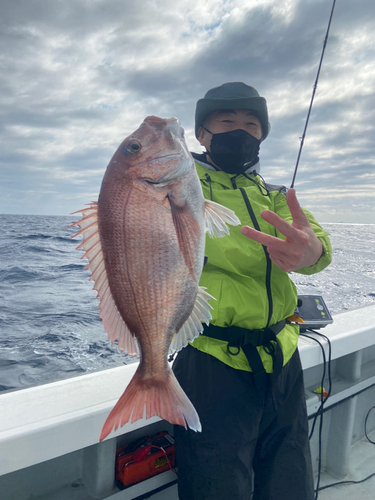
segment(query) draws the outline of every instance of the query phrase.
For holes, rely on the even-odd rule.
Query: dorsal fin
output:
[[[128,328],[117,308],[110,289],[108,281],[98,227],[97,208],[97,202],[92,202],[88,208],[73,213],[82,213],[82,218],[68,227],[76,225],[80,227],[80,231],[71,237],[72,238],[78,235],[83,235],[83,242],[76,248],[81,248],[85,250],[85,254],[80,258],[88,258],[89,264],[85,269],[90,269],[92,273],[90,279],[95,283],[93,289],[97,291],[100,299],[99,307],[101,311],[100,314],[104,328],[112,344],[119,338],[118,348],[128,354],[133,356],[137,356],[137,345],[134,336]]]

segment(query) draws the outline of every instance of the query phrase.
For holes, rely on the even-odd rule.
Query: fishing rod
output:
[[[307,128],[312,107],[315,94],[317,87],[324,54],[328,39],[329,32],[333,15],[336,0],[333,0],[333,3],[330,16],[327,30],[323,45],[323,48],[318,69],[316,78],[315,82],[313,86],[313,91],[308,112],[306,121],[303,133],[301,139],[299,151],[296,164],[292,181],[290,188],[294,187],[295,180],[302,150],[306,133]]]

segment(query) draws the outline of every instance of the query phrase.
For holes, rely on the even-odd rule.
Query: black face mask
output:
[[[220,169],[230,174],[240,174],[256,163],[258,160],[260,141],[244,130],[240,129],[224,133],[214,134],[204,127],[203,129],[212,134],[211,144],[210,148],[211,152],[206,152]]]

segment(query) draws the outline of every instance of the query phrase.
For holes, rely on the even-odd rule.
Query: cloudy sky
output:
[[[140,0],[2,0],[0,7],[0,213],[66,215],[97,198],[105,168],[120,142],[137,128],[147,115],[176,116],[185,129],[190,150],[202,151],[193,134],[195,103],[210,88],[229,81],[243,81],[253,86],[267,99],[272,130],[261,148],[262,173],[268,182],[290,185],[312,92],[332,4],[329,0]],[[342,222],[375,223],[375,95],[375,0],[337,0],[330,33],[296,182],[299,200],[323,222]]]

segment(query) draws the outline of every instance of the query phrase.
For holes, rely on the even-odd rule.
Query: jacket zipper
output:
[[[271,277],[272,263],[270,258],[266,246],[262,245],[265,254],[266,260],[266,274],[265,281],[269,307],[268,316],[266,327],[269,327],[273,311],[273,302],[271,290]],[[244,199],[246,206],[254,227],[256,230],[261,231],[261,230],[251,205],[250,201],[244,188],[239,188]],[[231,180],[235,190],[237,188],[234,176]]]
[[[272,263],[270,258],[266,247],[262,245],[265,254],[266,260],[266,276],[265,281],[269,308],[267,321],[266,328],[268,328],[270,324],[271,319],[273,312],[273,302],[271,290],[271,277]],[[256,230],[261,231],[261,230],[250,202],[245,190],[243,188],[239,188],[242,195],[244,199],[246,206],[254,227]],[[212,191],[211,180],[210,176],[206,172],[205,176],[209,183],[211,201],[212,199]],[[236,176],[231,177],[231,181],[233,189],[237,189]]]

